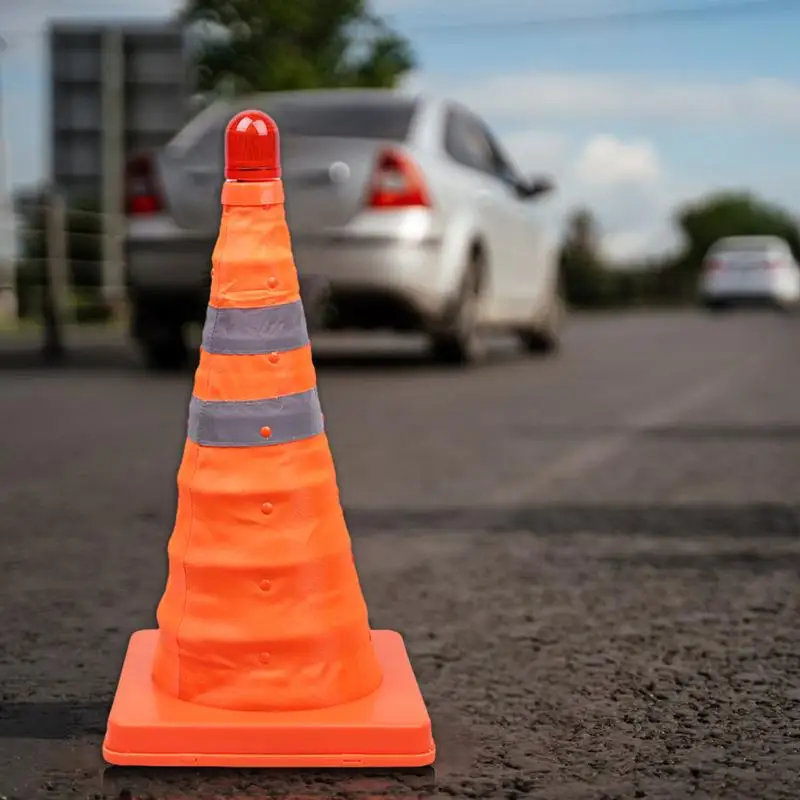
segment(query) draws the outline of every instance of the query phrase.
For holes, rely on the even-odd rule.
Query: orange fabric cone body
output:
[[[323,423],[309,341],[285,216],[275,124],[262,112],[242,112],[229,124],[222,219],[213,261],[211,296],[189,412],[187,439],[178,476],[178,510],[168,549],[169,576],[157,613],[159,631],[140,631],[132,637],[109,721],[103,754],[110,763],[147,765],[418,766],[433,763],[434,751],[429,719],[398,633],[371,631],[339,499],[335,470]]]
[[[211,309],[195,380],[187,442],[178,477],[179,493],[177,518],[169,549],[169,580],[157,614],[161,633],[153,677],[161,689],[193,703],[252,711],[318,708],[348,702],[375,691],[381,680],[381,670],[373,650],[367,617],[339,499],[333,462],[323,426],[310,349],[278,183],[229,183],[224,187],[222,224],[213,262]]]

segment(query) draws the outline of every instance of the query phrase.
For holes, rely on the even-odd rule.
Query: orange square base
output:
[[[161,693],[152,683],[152,665],[159,632],[145,629],[132,635],[109,717],[102,756],[110,764],[124,766],[187,767],[420,767],[432,764],[436,758],[430,720],[400,633],[386,630],[372,631],[373,644],[385,676],[377,692],[356,702],[321,710],[290,712],[251,712],[231,711],[192,704]]]

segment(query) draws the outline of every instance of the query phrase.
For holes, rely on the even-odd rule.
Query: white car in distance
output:
[[[712,311],[734,307],[764,305],[782,309],[795,308],[800,301],[800,268],[787,242],[779,237],[765,236],[736,236],[719,239],[709,250],[704,260],[700,291],[703,304]]]

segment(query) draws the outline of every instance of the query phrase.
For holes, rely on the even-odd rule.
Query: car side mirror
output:
[[[526,199],[532,199],[540,197],[550,193],[555,190],[555,184],[548,178],[540,177],[525,181],[520,182],[518,189],[521,198]]]

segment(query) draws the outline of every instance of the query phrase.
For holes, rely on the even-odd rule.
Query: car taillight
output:
[[[766,259],[765,264],[766,269],[779,269],[782,265],[782,259],[778,256],[771,256]]]
[[[386,150],[379,156],[373,177],[368,202],[369,208],[390,208],[431,207],[430,198],[421,173],[418,167],[406,154],[393,150]]]
[[[710,257],[705,260],[704,264],[704,268],[706,272],[711,272],[719,270],[722,266],[722,260],[717,257]]]
[[[163,209],[163,202],[157,185],[153,160],[151,155],[145,154],[133,158],[128,162],[126,178],[126,206],[128,214],[137,215],[155,214]]]

